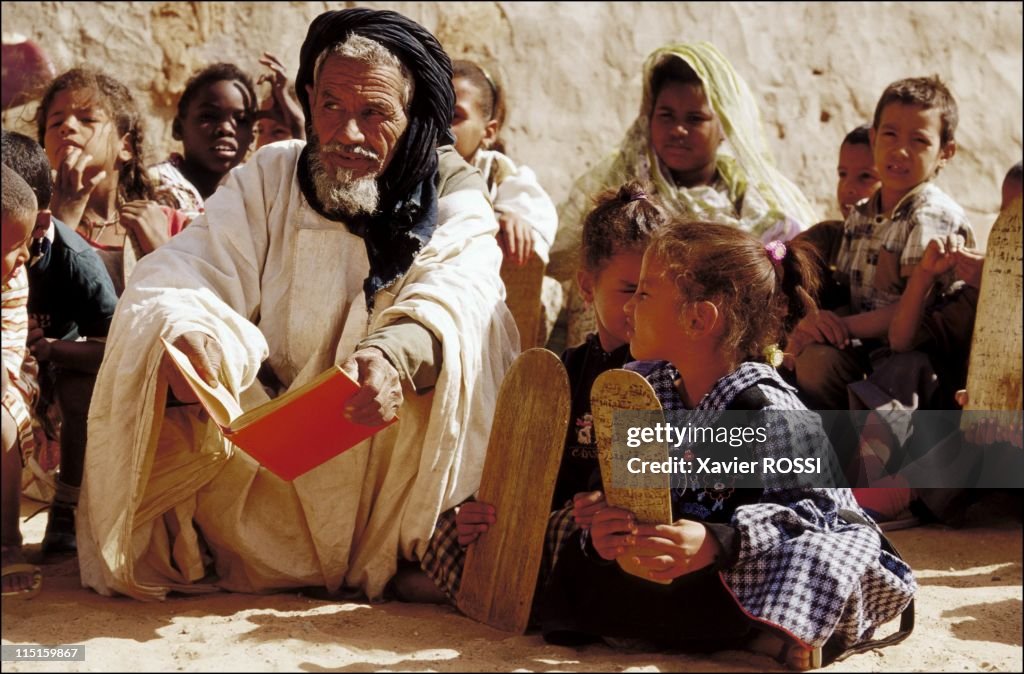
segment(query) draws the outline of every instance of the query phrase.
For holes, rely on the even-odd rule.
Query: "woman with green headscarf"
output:
[[[671,215],[728,223],[758,235],[766,241],[789,239],[818,220],[802,192],[777,170],[763,131],[758,109],[748,86],[714,45],[704,42],[693,45],[670,45],[657,49],[645,60],[643,96],[640,112],[617,151],[578,179],[565,203],[559,208],[559,230],[551,252],[548,274],[564,282],[573,282],[579,264],[582,222],[593,194],[635,179],[647,183]],[[574,284],[568,290],[569,322],[568,345],[579,343],[594,329],[594,318]]]

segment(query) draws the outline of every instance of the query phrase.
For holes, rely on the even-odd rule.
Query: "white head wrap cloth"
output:
[[[616,152],[605,158],[577,180],[567,200],[558,207],[559,230],[551,251],[547,273],[566,284],[566,291],[570,317],[568,344],[577,344],[594,327],[592,312],[586,308],[575,285],[571,282],[580,263],[582,223],[593,204],[590,198],[605,189],[618,187],[631,179],[650,183],[664,208],[673,216],[715,221],[733,225],[757,235],[765,242],[776,239],[785,241],[818,221],[808,201],[797,187],[778,171],[762,127],[759,111],[749,87],[719,51],[709,42],[696,44],[675,44],[657,48],[645,61],[643,71],[643,95],[639,113]],[[716,186],[677,187],[651,146],[650,122],[654,101],[652,77],[656,66],[669,58],[679,58],[694,70],[722,127],[726,141],[718,149],[716,163],[718,177]]]
[[[711,43],[703,42],[695,45],[669,45],[655,50],[644,63],[644,89],[639,115],[628,132],[620,148],[617,166],[633,166],[638,176],[654,183],[657,192],[670,210],[685,214],[689,210],[684,202],[688,190],[676,187],[655,154],[650,137],[650,120],[654,102],[651,78],[656,67],[666,59],[678,58],[686,62],[699,77],[712,108],[720,121],[727,143],[718,149],[717,169],[732,195],[741,194],[752,188],[766,201],[770,212],[755,222],[736,222],[740,227],[761,236],[780,220],[787,219],[794,222],[782,232],[775,231],[773,238],[787,239],[817,221],[808,201],[797,187],[778,171],[764,133],[758,108],[749,87],[720,52]]]

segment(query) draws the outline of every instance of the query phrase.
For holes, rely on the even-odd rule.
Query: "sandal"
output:
[[[4,562],[0,571],[0,578],[7,579],[12,576],[23,575],[31,576],[31,582],[29,586],[21,589],[2,591],[2,597],[7,598],[30,599],[34,597],[40,592],[42,585],[42,574],[39,567],[23,561],[20,544],[19,545],[3,546],[2,553]]]

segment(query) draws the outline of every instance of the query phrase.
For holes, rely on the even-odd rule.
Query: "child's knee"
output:
[[[9,454],[15,455],[16,452],[20,452],[20,447],[18,429],[18,425],[14,417],[5,406],[0,406],[0,421],[2,421],[2,436],[5,471],[9,462],[7,456]]]
[[[849,408],[847,385],[863,378],[866,372],[856,355],[849,350],[841,350],[828,344],[811,344],[806,347],[796,359],[796,377],[798,389],[808,405],[815,409],[845,409]]]
[[[801,388],[807,388],[816,389],[840,381],[845,383],[851,380],[847,377],[855,377],[856,373],[862,374],[862,370],[852,355],[829,344],[811,344],[806,346],[796,359],[796,370],[797,380]]]

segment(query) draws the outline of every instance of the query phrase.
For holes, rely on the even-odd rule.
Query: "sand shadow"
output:
[[[1022,582],[1022,565],[1018,562],[1011,562],[1002,565],[995,570],[967,576],[954,575],[918,578],[918,584],[922,586],[940,586],[962,588],[971,588],[1001,586],[1019,586]]]
[[[915,571],[932,570],[946,572],[1013,563],[1020,564],[1022,560],[1022,529],[1020,523],[1005,527],[984,527],[964,529],[954,529],[938,525],[931,525],[889,532],[888,537]]]
[[[1019,599],[1007,599],[1002,601],[964,606],[953,610],[944,611],[941,616],[945,619],[962,618],[968,619],[951,624],[949,629],[956,638],[965,640],[1002,643],[1018,647],[1022,645],[1022,624],[1021,615],[1023,601]]]
[[[787,671],[770,658],[739,651],[700,654],[671,651],[648,652],[613,649],[601,643],[577,648],[549,645],[536,630],[520,635],[497,630],[467,618],[449,606],[396,602],[342,606],[336,611],[283,618],[276,614],[251,614],[247,620],[258,627],[239,638],[259,642],[270,642],[297,638],[319,645],[323,656],[297,664],[298,670],[314,672],[366,672],[394,668],[404,671],[467,671],[492,669],[495,659],[537,671],[576,671],[584,663],[590,669],[614,666],[616,670],[656,667],[655,671],[675,671],[684,670],[749,672],[768,671]],[[529,652],[529,663],[523,663],[523,652]]]
[[[58,642],[68,644],[80,643],[97,638],[124,639],[142,643],[167,639],[161,631],[174,625],[178,618],[215,618],[230,619],[241,611],[264,607],[281,608],[281,595],[260,595],[229,593],[218,593],[195,596],[171,595],[163,602],[144,602],[123,596],[107,597],[82,587],[76,559],[71,558],[60,562],[41,565],[43,573],[43,590],[37,597],[29,601],[5,600],[2,605],[3,639],[12,643],[29,644]]]

